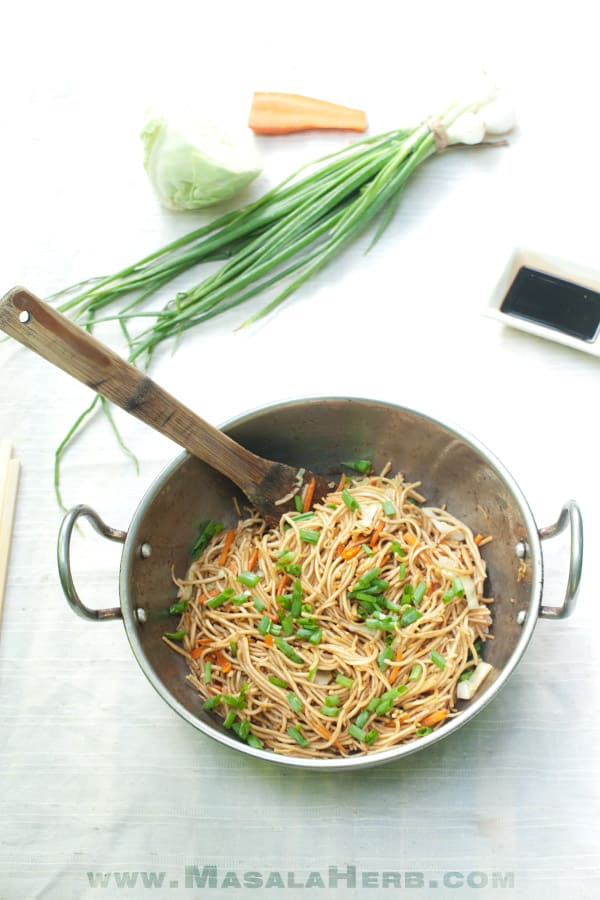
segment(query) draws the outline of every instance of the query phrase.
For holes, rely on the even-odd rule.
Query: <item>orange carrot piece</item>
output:
[[[331,740],[331,735],[324,726],[317,722],[312,722],[313,726],[316,731],[323,737],[327,740]],[[345,755],[345,748],[336,738],[333,742],[336,747],[342,755]]]
[[[430,727],[440,723],[447,717],[449,711],[442,709],[434,712],[425,717],[421,722],[422,726]]]
[[[346,560],[350,560],[357,556],[360,551],[362,547],[362,544],[354,544],[345,548],[340,554],[342,558]]]
[[[474,541],[476,545],[479,545],[483,539],[483,535],[480,533],[479,533],[474,537]]]
[[[394,667],[389,670],[388,675],[388,679],[391,685],[394,682],[399,672],[399,667]],[[399,646],[396,651],[395,658],[395,662],[401,662],[403,657],[402,649]]]
[[[226,536],[224,545],[221,553],[218,560],[218,566],[224,566],[230,549],[234,539],[235,534],[234,530],[229,530]]]
[[[284,573],[281,578],[279,584],[277,588],[277,595],[281,595],[289,580],[289,575],[286,573]]]
[[[381,535],[384,525],[384,520],[382,519],[375,528],[371,537],[370,543],[370,547],[374,548],[377,544]]]
[[[202,646],[198,646],[193,649],[190,654],[192,659],[196,660],[197,659],[202,656],[205,650],[206,649]]]
[[[307,513],[311,508],[312,504],[316,487],[316,478],[314,475],[306,488],[302,508],[302,512]]]
[[[362,132],[366,130],[366,115],[364,111],[318,99],[296,94],[280,92],[255,92],[253,95],[248,125],[255,134],[278,135],[308,130],[325,129],[345,130]]]
[[[258,548],[255,548],[252,554],[248,563],[248,571],[253,571],[258,561],[259,552]]]
[[[269,646],[273,646],[273,637],[270,633],[266,633],[268,634],[264,635],[264,639],[265,643]]]
[[[216,651],[216,661],[220,666],[224,675],[231,671],[232,667],[231,661],[223,654],[221,650]]]
[[[411,546],[415,546],[417,542],[417,538],[410,532],[408,532],[404,534],[404,541]]]

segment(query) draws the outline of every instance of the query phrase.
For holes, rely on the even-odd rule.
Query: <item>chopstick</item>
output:
[[[9,441],[0,441],[0,621],[1,618],[8,566],[20,470],[20,461],[12,457],[12,446]]]

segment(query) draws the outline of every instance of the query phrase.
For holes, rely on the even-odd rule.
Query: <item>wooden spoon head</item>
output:
[[[269,461],[264,477],[260,482],[253,484],[244,484],[244,491],[255,508],[270,524],[276,524],[284,513],[297,510],[296,496],[309,508],[315,503],[324,499],[336,486],[336,476],[319,475],[307,470],[290,466],[282,463]]]

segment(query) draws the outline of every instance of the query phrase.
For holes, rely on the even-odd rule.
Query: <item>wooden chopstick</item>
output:
[[[18,459],[12,458],[12,447],[9,441],[0,441],[0,617],[1,619],[12,535],[20,470],[20,463]]]

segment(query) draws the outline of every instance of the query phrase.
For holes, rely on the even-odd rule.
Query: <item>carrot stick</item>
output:
[[[311,508],[316,487],[316,478],[314,475],[306,488],[302,509],[304,513],[308,512]]]
[[[286,573],[284,573],[281,578],[281,579],[277,588],[277,595],[281,595],[289,580],[289,575]]]
[[[370,547],[374,548],[377,544],[381,535],[384,525],[384,520],[380,520],[373,533],[371,537],[370,543]]]
[[[331,740],[331,736],[325,727],[321,726],[319,722],[312,722],[314,729],[322,736],[327,740]],[[345,748],[336,738],[333,742],[342,755],[345,755]]]
[[[218,560],[218,566],[224,566],[230,549],[234,539],[235,534],[235,530],[229,530],[226,536],[224,545],[221,553]]]
[[[276,135],[308,130],[323,129],[348,130],[362,132],[366,130],[366,112],[326,101],[296,94],[277,92],[254,92],[252,101],[248,125],[255,134]]]
[[[444,709],[433,712],[425,717],[421,722],[421,726],[432,726],[438,724],[444,720],[448,716],[448,711]]]
[[[346,560],[350,560],[357,556],[360,551],[362,547],[362,544],[355,544],[347,547],[340,554],[342,558]]]
[[[216,661],[221,667],[223,674],[226,674],[231,671],[232,667],[231,661],[223,654],[221,650],[216,651]]]
[[[252,554],[248,563],[248,571],[253,571],[258,561],[259,552],[258,548],[255,548]]]
[[[394,667],[389,670],[388,679],[391,685],[395,680],[399,672],[399,667]],[[395,658],[395,662],[401,662],[403,657],[402,649],[399,646],[396,651]]]
[[[272,646],[273,644],[273,636],[269,633],[267,633],[264,637],[264,641],[268,646]]]

